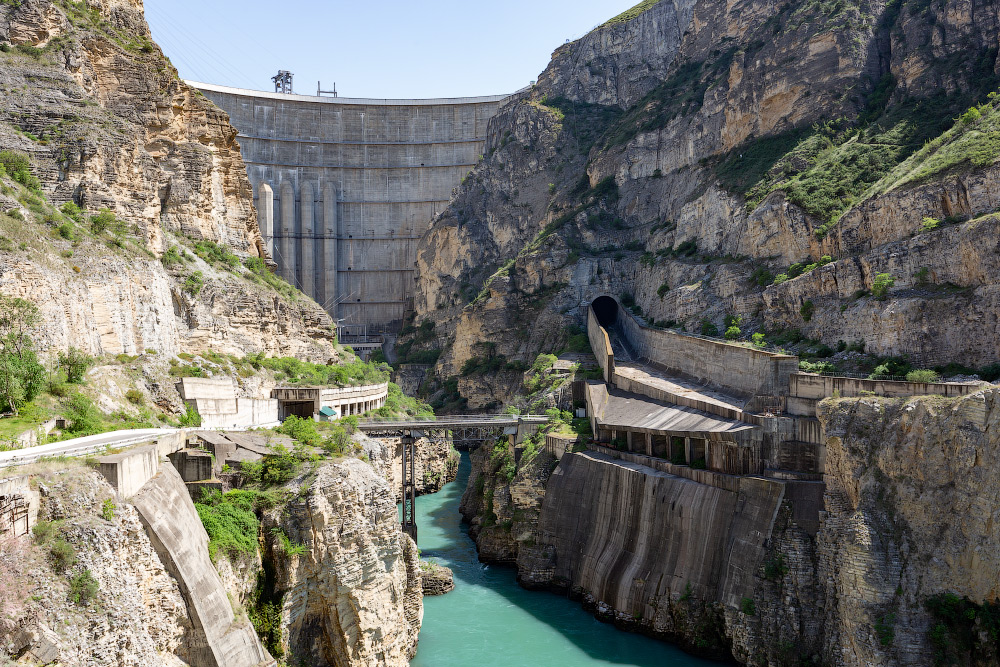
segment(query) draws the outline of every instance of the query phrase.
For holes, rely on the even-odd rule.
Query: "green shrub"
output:
[[[287,556],[299,556],[303,555],[308,551],[308,547],[303,544],[298,544],[292,543],[290,539],[279,526],[272,529],[272,534],[277,540],[276,548]]]
[[[323,445],[323,439],[320,435],[317,429],[316,422],[309,418],[304,418],[293,415],[287,418],[275,431],[289,436],[302,444],[315,447],[319,447]]]
[[[165,267],[169,268],[169,267],[183,263],[184,258],[177,246],[170,246],[164,253],[161,258],[161,262]]]
[[[657,294],[662,301],[665,295],[670,289],[669,285],[665,281],[657,290]]]
[[[99,589],[99,585],[88,568],[70,579],[70,588],[69,599],[74,603],[80,606],[88,606],[91,600],[95,598]]]
[[[72,241],[76,239],[75,226],[71,223],[64,223],[58,227],[58,233],[63,239]]]
[[[193,296],[198,296],[204,285],[204,278],[201,271],[195,271],[186,278],[183,287],[184,291]]]
[[[81,223],[83,222],[84,216],[82,209],[73,201],[67,201],[59,209],[62,213],[76,222]]]
[[[745,615],[752,616],[756,614],[755,602],[750,598],[744,597],[741,601],[741,610]]]
[[[884,300],[887,298],[888,290],[895,284],[895,278],[887,273],[879,273],[874,278],[872,284],[871,291],[874,297],[879,300]]]
[[[724,337],[728,340],[732,341],[739,340],[742,334],[741,329],[737,326],[734,325],[727,328],[725,332]]]
[[[879,639],[880,644],[885,648],[892,645],[894,638],[894,629],[896,618],[895,613],[889,613],[877,619],[874,625],[875,632]]]
[[[89,398],[80,393],[76,393],[71,396],[62,413],[68,422],[66,431],[79,437],[90,435],[102,432],[104,427],[104,416],[97,408]]]
[[[814,312],[815,306],[811,300],[806,300],[801,306],[799,311],[802,318],[806,322],[810,321],[812,316]]]
[[[17,175],[21,173],[30,173],[30,159],[26,154],[10,150],[2,150],[0,153],[0,165],[2,165],[6,173],[17,180]]]
[[[72,384],[78,384],[82,383],[87,371],[95,362],[93,358],[80,350],[71,346],[66,353],[60,352],[58,355],[58,366],[66,371],[67,381]]]
[[[242,554],[251,554],[257,552],[258,544],[259,522],[252,505],[246,502],[232,502],[229,494],[223,496],[208,503],[200,502],[194,504],[200,519],[209,537],[209,554],[212,560],[216,561],[220,552],[236,557]]]
[[[775,276],[773,283],[775,285],[779,285],[789,280],[789,275],[785,273],[782,273]]]
[[[221,264],[228,268],[234,268],[240,265],[240,261],[238,257],[231,252],[228,247],[216,243],[211,241],[206,240],[196,242],[194,246],[194,253],[210,264]]]
[[[905,377],[907,382],[920,383],[934,383],[940,380],[938,373],[933,370],[925,369],[918,369],[908,372]]]
[[[718,327],[708,319],[703,319],[701,323],[700,330],[701,335],[712,337],[718,337],[719,333]]]
[[[930,217],[923,217],[921,224],[921,231],[924,232],[932,231],[936,229],[940,226],[940,221],[934,218]]]
[[[100,235],[108,232],[115,236],[119,237],[124,236],[127,230],[127,224],[119,219],[108,208],[102,208],[99,213],[90,217],[90,224],[92,233],[96,235]]]
[[[101,514],[103,519],[110,522],[114,520],[115,516],[116,505],[111,498],[106,498],[102,505],[102,510]]]
[[[41,545],[48,543],[51,539],[57,535],[58,531],[57,524],[51,521],[39,521],[32,529],[33,534],[37,543]]]
[[[766,579],[774,581],[779,580],[790,570],[785,563],[782,555],[779,554],[773,559],[766,560],[764,567],[764,575]]]
[[[758,332],[751,335],[751,342],[754,347],[762,349],[766,347],[765,334]]]
[[[201,427],[202,419],[197,409],[193,405],[187,404],[185,407],[185,413],[179,417],[178,422],[181,427]]]
[[[133,388],[126,391],[125,397],[131,404],[136,405],[140,405],[144,404],[145,400],[144,394],[140,390]]]
[[[74,565],[77,560],[76,552],[72,546],[64,539],[59,536],[52,544],[49,550],[52,561],[53,568],[60,573],[64,572]]]
[[[751,274],[751,282],[760,287],[765,287],[773,283],[776,277],[770,271],[763,267],[759,267]]]

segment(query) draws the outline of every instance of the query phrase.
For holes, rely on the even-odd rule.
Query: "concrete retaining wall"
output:
[[[209,556],[207,546],[208,538],[182,479],[171,464],[161,464],[156,475],[146,483],[132,499],[146,528],[155,549],[169,572],[175,577],[185,598],[193,628],[185,645],[186,651],[182,658],[189,664],[210,667],[251,667],[274,662],[261,645],[253,628],[248,621],[237,622],[224,586]]]
[[[781,355],[719,341],[697,338],[669,330],[652,329],[641,324],[624,309],[619,308],[618,322],[636,354],[662,368],[724,389],[728,392],[749,397],[756,395],[783,396],[788,394],[788,376],[798,371],[798,357]]]
[[[275,399],[252,398],[237,398],[235,386],[231,378],[183,378],[176,383],[178,391],[187,404],[195,408],[201,417],[203,428],[244,428],[250,426],[273,423],[278,421],[278,403]]]
[[[843,398],[862,396],[864,391],[879,396],[895,398],[923,395],[939,395],[949,397],[965,396],[979,390],[980,383],[926,383],[823,376],[798,372],[790,375],[788,410],[791,414],[816,417],[816,407],[821,400],[836,394]]]
[[[133,496],[157,473],[160,463],[160,457],[156,443],[145,446],[141,446],[124,453],[98,458],[99,470],[115,490],[120,498],[125,499]]]
[[[597,359],[598,364],[602,370],[605,382],[614,383],[614,355],[607,331],[600,325],[592,306],[588,310],[588,336],[591,348]]]
[[[742,598],[752,596],[754,574],[764,554],[764,542],[769,538],[783,491],[782,483],[756,478],[739,478],[736,492],[701,484],[640,465],[594,452],[565,455],[547,485],[539,523],[539,544],[553,547],[554,576],[590,591],[597,601],[604,602],[623,614],[652,619],[657,613],[656,599],[665,596],[680,597],[688,587],[695,596],[738,608]]]

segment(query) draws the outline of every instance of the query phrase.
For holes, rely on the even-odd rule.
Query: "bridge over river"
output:
[[[496,414],[492,415],[451,415],[436,417],[415,418],[403,421],[381,421],[369,419],[359,421],[357,429],[373,437],[402,437],[402,529],[416,541],[417,535],[415,504],[416,493],[415,478],[415,449],[417,439],[423,437],[450,438],[454,443],[479,444],[503,435],[520,436],[525,428],[538,427],[551,419],[544,415],[521,415]]]

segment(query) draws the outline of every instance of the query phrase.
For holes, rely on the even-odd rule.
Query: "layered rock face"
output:
[[[418,551],[411,538],[400,532],[394,496],[383,478],[368,464],[353,458],[320,466],[310,487],[282,511],[265,516],[264,527],[270,535],[272,527],[279,527],[293,543],[306,545],[305,554],[280,556],[281,545],[271,537],[270,551],[275,551],[276,591],[282,594],[283,643],[289,664],[357,666],[377,665],[406,666],[415,652],[422,616],[422,589]]]
[[[5,589],[5,596],[16,592],[28,599],[20,615],[0,633],[0,656],[34,656],[40,664],[68,664],[85,666],[124,665],[176,666],[185,664],[178,657],[192,628],[183,596],[176,581],[168,572],[151,543],[135,508],[128,504],[116,507],[111,522],[102,517],[103,502],[114,497],[114,491],[99,474],[84,467],[36,478],[42,497],[39,520],[53,523],[53,535],[44,539],[19,538],[21,544],[3,543],[4,551],[13,550],[18,558],[5,563],[5,573],[16,576],[16,590]],[[72,581],[86,569],[97,583],[96,594],[87,607],[74,604]],[[57,540],[64,540],[75,559],[63,573],[59,572],[52,551]]]
[[[995,271],[992,233],[997,178],[992,147],[978,153],[954,146],[990,136],[994,126],[972,119],[941,136],[960,112],[985,99],[997,79],[996,4],[930,5],[903,0],[882,5],[843,3],[834,8],[746,0],[729,4],[658,2],[631,20],[613,22],[558,50],[534,90],[506,105],[491,122],[486,155],[421,242],[418,254],[417,321],[434,320],[439,377],[457,376],[468,360],[489,353],[524,362],[564,345],[570,324],[581,325],[585,305],[599,294],[628,295],[647,320],[698,330],[704,317],[721,328],[725,315],[741,316],[743,333],[792,328],[824,342],[864,340],[875,355],[904,355],[924,365],[954,362],[976,367],[996,362]],[[830,263],[773,286],[770,280],[796,263],[819,263],[828,254]],[[884,301],[867,294],[880,272],[896,280]],[[489,402],[460,379],[459,387],[475,408]],[[925,217],[948,224],[924,228]],[[512,391],[499,382],[501,402]]]
[[[424,438],[419,438],[415,443],[414,478],[417,495],[423,495],[437,492],[456,477],[460,458],[458,453],[448,441]],[[378,438],[383,447],[379,460],[372,457],[372,463],[389,484],[395,495],[397,502],[402,502],[402,443],[400,438]]]
[[[17,211],[23,221],[0,214],[4,234],[16,244],[0,254],[0,291],[33,300],[42,308],[44,325],[35,338],[41,347],[62,349],[71,344],[93,354],[138,354],[149,348],[167,354],[213,350],[239,354],[262,352],[325,360],[332,358],[332,322],[320,307],[291,288],[279,291],[241,267],[207,262],[195,257],[166,266],[158,260],[167,249],[204,240],[228,248],[240,259],[264,256],[249,182],[232,127],[224,113],[178,79],[177,73],[151,39],[139,2],[101,2],[81,3],[29,0],[0,6],[1,82],[4,92],[0,110],[0,146],[28,154],[52,209],[21,191],[4,187],[0,209]],[[105,233],[91,233],[86,215],[107,207],[124,226],[118,242]],[[68,201],[85,211],[74,219],[54,211]]]
[[[744,478],[737,493],[668,475],[647,466],[593,452],[566,455],[533,495],[511,494],[528,472],[519,468],[510,484],[499,478],[489,456],[478,455],[463,505],[485,561],[516,563],[521,585],[567,592],[600,618],[624,628],[678,643],[689,651],[755,665],[825,664],[849,667],[864,665],[994,664],[998,657],[990,629],[997,605],[998,539],[991,497],[1000,462],[995,457],[1000,390],[986,389],[964,398],[828,399],[820,407],[827,448],[826,489],[818,532],[807,530],[797,518],[796,489],[772,480]]]
[[[518,580],[529,588],[535,583],[531,574],[538,554],[534,546],[537,535],[539,517],[546,491],[546,484],[556,462],[552,456],[543,452],[529,459],[522,458],[514,468],[514,476],[508,479],[505,469],[505,454],[510,455],[500,444],[494,447],[480,446],[471,455],[472,471],[459,508],[464,520],[471,524],[470,535],[476,542],[480,559],[484,562],[519,565]]]
[[[994,489],[1000,464],[996,454],[1000,416],[1000,391],[989,389],[959,400],[926,398],[902,401],[864,399],[823,402],[821,417],[827,436],[827,516],[818,537],[819,579],[825,590],[825,652],[835,664],[924,665],[930,656],[963,664],[992,664],[998,660],[995,644],[985,634],[984,615],[966,615],[957,629],[944,616],[932,613],[927,600],[948,593],[980,605],[996,602],[1000,536],[995,526]],[[965,630],[975,639],[966,644],[956,638]]]

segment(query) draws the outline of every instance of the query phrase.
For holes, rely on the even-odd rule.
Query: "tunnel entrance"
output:
[[[603,328],[608,329],[617,323],[619,306],[616,300],[608,296],[601,296],[593,301],[592,305],[599,323]]]

